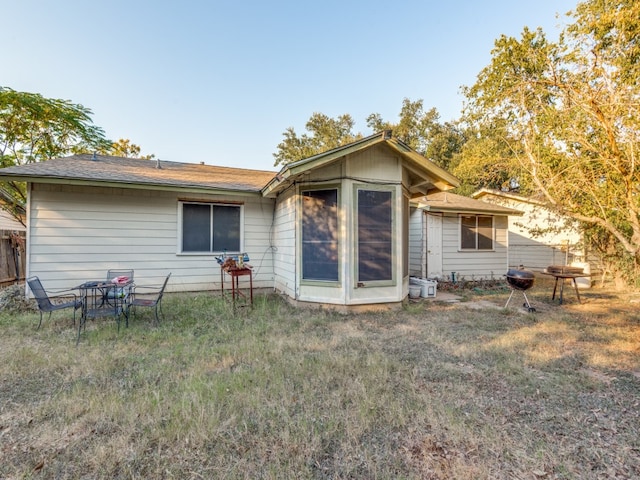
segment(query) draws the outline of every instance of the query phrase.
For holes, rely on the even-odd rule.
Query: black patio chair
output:
[[[117,296],[122,299],[125,305],[128,301],[129,298],[132,294],[136,284],[132,283],[123,287],[118,287],[107,290],[103,302],[111,300]],[[106,282],[112,282],[115,278],[122,277],[126,277],[133,282],[134,278],[134,269],[109,269],[107,272]]]
[[[160,322],[159,313],[164,316],[161,305],[164,292],[171,275],[170,272],[165,279],[162,286],[149,286],[137,285],[134,292],[133,296],[127,304],[127,314],[125,315],[128,326],[129,311],[132,307],[134,310],[134,315],[136,307],[146,307],[155,309],[155,323],[157,326]]]
[[[37,276],[32,276],[26,280],[30,289],[37,302],[40,315],[40,320],[37,329],[41,327],[43,313],[48,312],[50,318],[53,311],[61,310],[69,308],[73,308],[73,321],[75,327],[75,311],[82,307],[82,302],[73,291],[68,289],[64,290],[50,290],[48,291],[44,289],[40,280]],[[55,294],[50,297],[49,293]],[[66,299],[72,298],[71,301]],[[67,301],[62,301],[64,299]]]

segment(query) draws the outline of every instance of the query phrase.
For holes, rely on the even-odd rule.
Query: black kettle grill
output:
[[[533,286],[535,278],[534,273],[522,268],[517,269],[509,269],[506,275],[507,282],[512,290],[508,300],[505,305],[505,309],[507,307],[513,295],[516,290],[521,291],[526,302],[522,305],[530,312],[535,312],[536,310],[530,304],[525,292]]]

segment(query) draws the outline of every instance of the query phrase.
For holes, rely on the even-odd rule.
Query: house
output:
[[[24,224],[26,211],[21,205],[14,205],[14,200],[5,190],[0,188],[0,230],[12,232],[23,232],[27,230]],[[20,221],[13,215],[14,210]]]
[[[522,265],[534,271],[541,271],[551,265],[568,265],[577,261],[582,262],[586,258],[581,233],[577,227],[568,219],[564,218],[544,207],[543,203],[535,199],[513,193],[484,188],[474,193],[471,197],[495,205],[499,205],[523,211],[523,216],[516,218],[510,216],[508,225],[509,237],[509,267],[515,267]]]
[[[458,279],[491,279],[503,276],[508,269],[508,252],[510,247],[508,237],[508,226],[510,217],[521,216],[523,212],[510,208],[491,204],[445,191],[433,193],[418,199],[412,205],[410,215],[410,241],[411,245],[410,274],[418,277],[454,281]]]
[[[0,181],[27,181],[27,267],[29,275],[38,275],[49,289],[69,287],[88,279],[102,278],[108,268],[134,268],[137,283],[158,283],[169,272],[173,272],[168,291],[203,291],[221,288],[221,272],[215,256],[224,253],[249,253],[255,287],[276,289],[292,301],[345,306],[398,303],[407,296],[409,273],[409,204],[412,199],[458,186],[457,179],[395,138],[387,131],[288,165],[277,172],[95,155],[79,155],[0,170]]]

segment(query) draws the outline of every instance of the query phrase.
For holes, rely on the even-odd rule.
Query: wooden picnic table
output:
[[[566,280],[570,280],[573,284],[576,295],[579,303],[581,303],[581,300],[576,280],[577,278],[586,277],[590,277],[590,274],[579,273],[558,271],[547,271],[541,272],[546,275],[553,276],[555,279],[554,288],[552,298],[552,300],[555,300],[556,294],[558,288],[558,284],[560,281],[559,300],[559,304],[563,304],[563,295],[564,285]]]

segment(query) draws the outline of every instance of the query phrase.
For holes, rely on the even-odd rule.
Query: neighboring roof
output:
[[[82,154],[47,161],[0,169],[0,179],[5,180],[71,184],[76,183],[91,183],[95,185],[109,185],[156,188],[191,188],[211,190],[250,192],[258,193],[274,176],[276,172],[166,161],[128,158],[100,155]]]
[[[414,190],[410,193],[418,195],[423,195],[434,190],[447,190],[459,186],[458,179],[442,168],[413,150],[405,144],[392,136],[391,131],[384,131],[311,157],[287,164],[280,171],[264,188],[262,192],[265,196],[276,193],[286,188],[298,178],[310,170],[325,166],[354,153],[361,151],[377,144],[383,144],[397,153],[405,160],[407,168],[415,178]]]
[[[3,188],[0,188],[0,204],[8,205],[15,209],[16,213],[22,216],[26,215],[26,210],[24,206],[20,204],[17,204],[13,197]]]
[[[524,214],[521,211],[477,200],[448,192],[439,192],[430,194],[417,200],[417,207],[430,211],[437,212],[462,213],[484,214],[505,215],[520,216]]]

